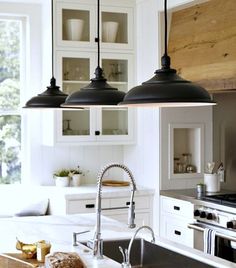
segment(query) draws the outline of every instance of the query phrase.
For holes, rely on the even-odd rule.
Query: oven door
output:
[[[224,228],[216,227],[211,225],[200,223],[195,223],[187,225],[189,229],[190,228],[194,230],[194,248],[199,250],[204,251],[204,237],[203,233],[205,228],[209,228],[216,231],[215,248],[215,256],[231,261],[236,263],[236,232],[228,230]]]

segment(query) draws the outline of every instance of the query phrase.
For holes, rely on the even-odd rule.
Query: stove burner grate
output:
[[[231,206],[236,207],[236,194],[221,194],[217,195],[207,195],[202,197],[201,199],[205,201],[213,202],[218,204]]]

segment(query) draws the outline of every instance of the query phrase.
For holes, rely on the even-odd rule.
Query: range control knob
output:
[[[200,214],[200,218],[206,218],[206,212],[205,211],[201,211]]]
[[[235,221],[229,221],[229,223],[228,221],[226,225],[228,229],[229,228],[235,229],[236,228],[235,223]]]
[[[212,213],[208,213],[206,218],[209,220],[213,220],[214,216]]]
[[[200,212],[197,208],[194,212],[194,216],[200,216]]]

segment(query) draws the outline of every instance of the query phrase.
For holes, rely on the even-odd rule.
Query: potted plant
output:
[[[56,186],[63,187],[65,187],[69,186],[70,180],[69,173],[70,175],[70,170],[66,169],[61,169],[57,171],[53,174],[53,178],[54,176]]]
[[[83,174],[82,170],[79,167],[79,166],[75,169],[70,170],[70,174],[69,175],[71,179],[71,184],[73,187],[77,187],[77,186],[81,185],[81,178]]]

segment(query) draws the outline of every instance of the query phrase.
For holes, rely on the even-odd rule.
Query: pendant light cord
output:
[[[97,3],[98,3],[97,6],[97,39],[96,37],[98,51],[97,56],[98,63],[98,67],[100,67],[100,0],[98,0]]]
[[[95,70],[95,80],[105,80],[104,76],[103,75],[103,71],[101,67],[100,66],[100,0],[97,0],[97,37],[95,38],[95,42],[97,42],[97,68]]]
[[[168,42],[167,37],[167,0],[164,0],[164,27],[166,28],[164,28],[165,44],[165,49],[164,54],[167,55],[167,40]]]
[[[170,57],[168,55],[168,50],[167,52],[168,48],[166,47],[168,47],[168,43],[167,36],[168,36],[167,31],[167,24],[168,26],[167,19],[167,0],[164,0],[164,54],[161,59],[162,69],[170,69]]]
[[[52,56],[51,54],[52,58],[52,78],[54,78],[54,31],[53,16],[54,18],[53,14],[54,12],[53,5],[53,0],[51,0],[51,29],[52,33],[51,37],[52,36],[51,40],[52,44],[51,47],[52,45]]]

